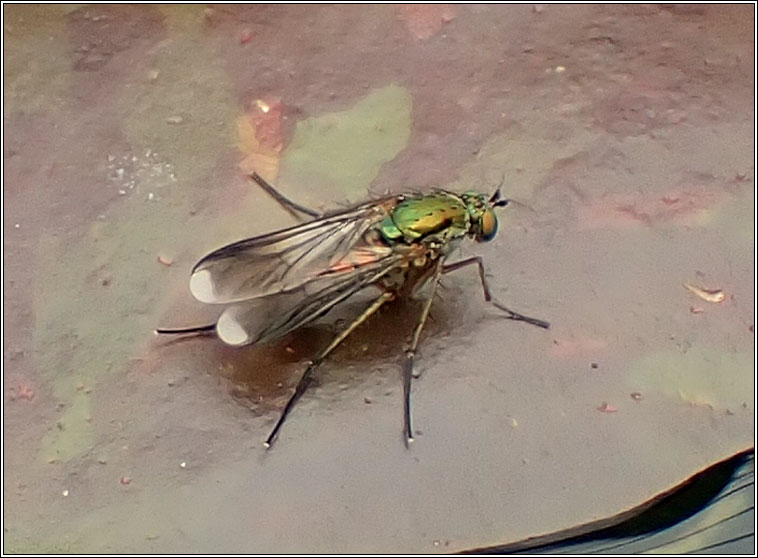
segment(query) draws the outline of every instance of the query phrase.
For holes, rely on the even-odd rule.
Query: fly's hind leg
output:
[[[270,448],[289,413],[297,401],[303,394],[310,383],[310,379],[313,372],[335,348],[351,334],[356,328],[373,314],[383,305],[391,300],[395,297],[395,293],[385,292],[378,298],[359,316],[344,330],[315,358],[310,363],[301,377],[293,393],[287,402],[276,424],[265,443],[266,448]]]
[[[478,265],[479,275],[484,295],[486,301],[489,302],[502,311],[506,313],[506,318],[517,321],[521,321],[546,329],[550,329],[550,323],[544,320],[538,319],[523,315],[510,309],[492,297],[485,275],[485,271],[482,257],[476,256],[459,261],[452,264],[445,265],[442,270],[443,275],[473,264]]]
[[[293,201],[286,197],[264,179],[256,172],[253,172],[249,177],[254,181],[264,190],[276,200],[287,211],[297,218],[302,220],[304,215],[311,218],[317,218],[322,217],[321,213],[301,205]]]
[[[404,417],[404,439],[406,447],[414,440],[411,423],[410,401],[411,381],[413,376],[414,362],[415,356],[421,333],[429,315],[431,305],[434,299],[440,275],[444,272],[443,260],[439,259],[430,281],[430,291],[424,305],[412,338],[411,344],[406,353],[406,360],[403,372]]]

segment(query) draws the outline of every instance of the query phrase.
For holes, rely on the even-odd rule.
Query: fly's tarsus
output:
[[[395,298],[394,293],[386,292],[379,297],[359,316],[346,328],[335,337],[332,341],[309,365],[301,377],[293,393],[284,408],[274,428],[265,442],[265,447],[270,448],[276,438],[279,431],[290,411],[296,402],[306,390],[310,381],[311,374],[338,345],[343,341],[359,326],[387,302]]]
[[[475,256],[450,264],[444,266],[442,270],[443,275],[474,264],[478,266],[479,277],[485,300],[507,314],[506,318],[516,321],[521,321],[545,329],[550,329],[550,323],[544,320],[523,315],[510,309],[495,299],[492,295],[486,277],[483,259],[479,256]]]
[[[299,219],[302,219],[302,214],[312,218],[320,218],[323,214],[299,204],[286,197],[264,179],[256,172],[253,172],[249,177],[254,181],[289,212]]]
[[[216,325],[215,323],[206,325],[180,328],[155,328],[155,334],[172,335],[195,334],[206,333],[215,331]]]

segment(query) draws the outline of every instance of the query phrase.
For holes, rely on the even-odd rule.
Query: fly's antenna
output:
[[[501,180],[492,196],[488,202],[494,207],[503,207],[507,205],[510,201],[510,200],[502,198],[501,189],[505,179],[505,175],[503,173]]]
[[[506,200],[500,200],[499,204],[504,205],[505,205],[509,203],[513,203],[513,204],[524,208],[534,213],[537,213],[537,210],[536,210],[531,206],[525,203],[512,199],[508,199]],[[501,203],[504,202],[506,203]]]

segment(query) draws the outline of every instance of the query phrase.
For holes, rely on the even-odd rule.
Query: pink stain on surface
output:
[[[669,192],[664,195],[657,193],[637,195],[625,194],[611,194],[598,199],[590,200],[586,203],[578,206],[577,213],[578,228],[589,229],[610,228],[621,229],[640,226],[654,226],[664,224],[672,224],[688,226],[695,226],[708,216],[712,209],[726,198],[727,194],[724,190],[711,189],[700,186],[685,187],[679,190]]]
[[[446,24],[455,19],[457,12],[456,7],[449,5],[440,5],[418,4],[416,5],[401,5],[397,7],[398,18],[404,23],[409,33],[414,37],[422,40],[430,38],[439,32],[444,24]]]
[[[607,344],[605,340],[599,338],[595,338],[583,335],[579,335],[568,339],[554,339],[550,352],[555,356],[563,358],[584,355],[595,354],[603,351],[607,348]]]

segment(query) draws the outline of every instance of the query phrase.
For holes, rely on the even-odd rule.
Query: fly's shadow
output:
[[[276,340],[242,347],[231,347],[217,338],[213,330],[199,331],[194,335],[160,338],[163,366],[205,372],[216,378],[223,387],[236,401],[260,416],[278,412],[291,393],[303,366],[330,342],[332,338],[358,315],[365,303],[360,295],[355,300],[338,307],[316,323],[302,327]],[[405,349],[409,343],[418,315],[421,301],[402,297],[386,305],[359,327],[335,351],[314,377],[312,396],[318,397],[344,397],[346,392],[361,391],[360,396],[373,399],[376,394],[396,393],[400,391],[399,377]],[[424,336],[428,339],[441,339],[461,329],[466,313],[460,298],[442,288],[433,306]],[[425,351],[433,351],[435,346],[429,343]]]

